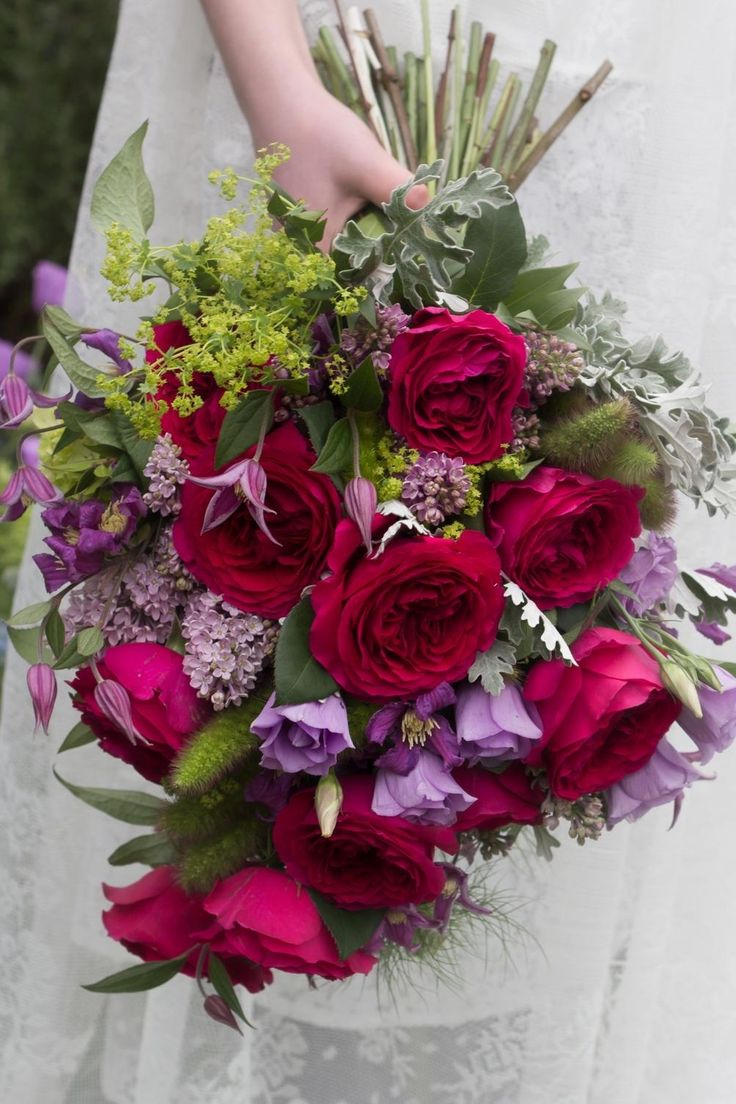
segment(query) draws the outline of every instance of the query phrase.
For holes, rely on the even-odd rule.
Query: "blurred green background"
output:
[[[38,331],[31,300],[32,274],[36,262],[47,259],[65,266],[68,259],[85,168],[117,20],[118,0],[0,0],[0,339],[11,344]],[[22,554],[23,536],[21,523],[0,528],[0,617],[8,616],[17,566]],[[15,447],[13,432],[0,433],[0,490],[6,484]],[[0,635],[0,666],[4,658],[5,639]]]

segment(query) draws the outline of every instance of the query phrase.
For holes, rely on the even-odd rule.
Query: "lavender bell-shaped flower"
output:
[[[275,544],[280,544],[269,531],[265,517],[266,513],[276,513],[265,505],[267,486],[267,476],[264,468],[256,459],[248,458],[235,464],[219,475],[208,477],[188,476],[190,480],[200,486],[215,489],[215,493],[209,503],[204,516],[202,529],[203,533],[221,524],[231,516],[245,500],[249,511],[259,528]]]
[[[133,744],[142,739],[141,735],[135,727],[132,716],[132,709],[129,695],[123,686],[111,679],[102,679],[96,685],[94,691],[94,701],[107,719],[124,733]]]
[[[276,706],[273,694],[251,725],[251,730],[260,738],[261,764],[264,768],[280,770],[293,774],[300,771],[317,776],[325,775],[336,763],[341,752],[354,746],[350,736],[347,712],[342,698],[336,693],[323,700],[298,704]]]
[[[6,510],[1,520],[7,522],[17,520],[32,502],[49,505],[62,499],[63,495],[40,470],[22,464],[13,474],[6,488],[0,495],[0,505],[6,506]]]
[[[699,762],[708,763],[716,753],[725,751],[736,739],[736,678],[721,667],[715,666],[715,672],[721,684],[721,691],[702,686],[697,689],[702,715],[698,717],[685,709],[677,720],[679,724],[698,747],[699,751]]]
[[[697,780],[712,778],[699,770],[688,757],[675,749],[665,737],[658,744],[654,754],[643,768],[627,776],[606,791],[607,824],[610,829],[623,820],[635,821],[656,807],[674,800],[676,820],[684,795],[684,790]]]
[[[461,755],[472,765],[482,760],[506,761],[527,758],[535,743],[543,736],[535,708],[524,701],[519,689],[512,683],[507,683],[499,695],[492,696],[478,683],[471,683],[458,690],[456,710],[456,728]]]
[[[377,771],[372,802],[372,811],[381,816],[400,816],[422,824],[446,825],[454,822],[458,814],[475,802],[476,798],[463,790],[438,756],[429,751],[416,749],[415,762],[407,772],[403,773],[383,767]]]
[[[372,551],[371,531],[373,518],[376,511],[378,500],[376,488],[371,481],[361,476],[357,476],[348,482],[344,494],[344,501],[346,513],[357,525],[368,553]]]
[[[57,697],[57,687],[55,671],[47,663],[37,663],[28,668],[27,675],[27,684],[33,706],[35,718],[35,732],[40,726],[48,736],[48,727]]]

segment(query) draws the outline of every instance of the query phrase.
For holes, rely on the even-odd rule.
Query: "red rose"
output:
[[[479,309],[464,315],[454,315],[445,308],[431,307],[416,312],[408,330],[398,336],[391,348],[388,420],[391,427],[405,438],[411,447],[426,451],[436,450],[473,464],[489,461],[501,455],[504,445],[513,439],[512,410],[520,403],[527,352],[525,341],[490,313]]]
[[[275,619],[286,615],[299,599],[303,589],[320,578],[340,515],[340,500],[333,483],[327,476],[309,472],[317,457],[292,422],[267,435],[261,458],[268,480],[266,506],[276,512],[267,514],[269,530],[279,543],[274,543],[259,528],[246,508],[240,508],[223,523],[205,533],[201,532],[205,512],[213,491],[187,482],[182,492],[182,509],[173,529],[174,544],[180,557],[195,578],[240,610]]]
[[[492,545],[482,533],[465,530],[458,540],[426,536],[396,537],[377,558],[367,558],[358,527],[351,521],[341,522],[327,563],[334,574],[317,584],[312,593],[315,616],[310,635],[311,652],[345,690],[365,699],[384,701],[413,697],[437,686],[442,681],[453,682],[466,674],[478,651],[488,649],[495,638],[504,603],[498,558]],[[392,519],[381,519],[379,533]]]
[[[461,767],[451,772],[457,783],[469,794],[477,799],[472,805],[460,812],[454,825],[455,831],[468,831],[472,829],[490,831],[512,823],[523,824],[532,824],[541,822],[540,806],[544,795],[541,789],[533,789],[529,778],[521,765],[515,762],[500,773],[491,772],[481,767]]]
[[[276,818],[273,833],[274,847],[289,873],[299,882],[326,895],[341,907],[354,910],[417,904],[435,899],[441,893],[445,880],[443,869],[434,862],[435,847],[451,854],[457,849],[455,831],[448,828],[415,824],[401,817],[379,816],[372,811],[374,779],[367,776],[351,776],[342,780],[343,802],[334,832],[328,839],[322,836],[315,808],[315,789],[311,787],[297,792]]]
[[[177,957],[192,949],[193,953],[182,968],[183,973],[194,977],[198,955],[196,948],[206,941],[202,931],[213,926],[211,916],[204,910],[202,897],[188,896],[176,883],[174,868],[163,866],[153,870],[131,885],[124,887],[103,886],[103,890],[112,907],[103,914],[103,922],[109,935],[145,961],[160,961]],[[231,957],[218,947],[217,952],[223,959],[232,980],[243,985],[251,992],[258,992],[273,980],[271,971],[239,956]]]
[[[524,697],[537,705],[544,734],[527,762],[546,767],[552,791],[561,798],[574,799],[583,794],[602,791],[644,766],[653,755],[660,740],[679,715],[681,706],[663,686],[657,664],[634,637],[618,630],[602,627],[588,629],[574,644],[571,651],[579,666],[568,666],[560,659],[539,662],[531,668],[523,689]]]
[[[213,951],[227,960],[241,956],[264,967],[334,979],[345,978],[357,973],[368,974],[376,963],[376,957],[359,950],[344,960],[340,958],[333,938],[324,924],[310,896],[283,871],[261,867],[252,867],[239,872],[217,884],[204,901],[204,907],[216,920],[216,930],[211,939]]]
[[[493,483],[485,510],[486,531],[497,548],[503,569],[540,608],[567,607],[590,599],[597,589],[613,581],[634,554],[633,540],[641,531],[638,503],[644,493],[640,488],[625,486],[611,479],[598,480],[588,475],[542,466],[534,469],[524,481]]]
[[[175,754],[186,742],[187,737],[199,729],[212,714],[209,705],[198,697],[183,671],[183,658],[179,653],[157,644],[145,643],[131,643],[108,648],[96,665],[100,676],[118,683],[126,690],[130,699],[133,723],[142,740],[135,743],[103,713],[93,697],[97,679],[89,666],[80,668],[70,686],[77,696],[73,703],[82,715],[82,720],[97,737],[103,750],[129,763],[144,777],[158,783],[167,774]]]

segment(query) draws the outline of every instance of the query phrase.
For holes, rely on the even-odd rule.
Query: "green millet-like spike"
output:
[[[631,405],[625,398],[591,407],[587,412],[576,417],[557,423],[543,433],[540,449],[549,463],[569,470],[589,472],[595,471],[610,460],[620,446],[623,438],[634,422],[635,414]]]
[[[161,819],[161,825],[179,847],[189,842],[199,842],[207,840],[224,832],[242,817],[245,804],[242,782],[232,778],[226,780],[218,787],[200,796],[182,796],[166,808]]]
[[[643,526],[649,530],[660,531],[669,528],[674,522],[676,515],[676,497],[674,489],[670,486],[666,485],[660,475],[656,475],[640,483],[646,492],[644,498],[638,503]]]
[[[253,693],[241,706],[224,710],[213,717],[187,744],[176,757],[170,779],[172,788],[175,793],[191,795],[200,794],[210,789],[252,756],[258,745],[258,739],[250,730],[250,725],[264,706],[266,699],[261,693]]]
[[[194,845],[185,850],[178,865],[180,883],[187,892],[207,893],[217,880],[226,877],[240,869],[249,861],[259,857],[264,847],[267,836],[267,825],[255,820],[242,820],[217,839]]]
[[[606,464],[593,473],[598,478],[612,478],[626,485],[641,485],[656,474],[659,466],[659,459],[655,451],[642,441],[632,438],[622,440]]]

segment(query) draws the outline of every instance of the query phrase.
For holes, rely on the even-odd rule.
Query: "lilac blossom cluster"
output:
[[[181,458],[181,448],[173,442],[171,435],[167,433],[157,439],[143,472],[149,481],[149,488],[142,498],[150,510],[164,517],[179,513],[180,509],[180,501],[179,488],[185,481],[189,473],[188,463]]]
[[[340,341],[340,349],[357,365],[370,355],[374,366],[379,374],[387,372],[390,359],[390,349],[397,336],[408,328],[410,317],[396,304],[385,306],[378,304],[376,308],[376,325],[372,328],[366,319],[359,319],[355,327],[343,331]]]
[[[576,345],[550,333],[529,331],[525,336],[528,352],[528,359],[525,374],[525,386],[535,404],[540,405],[555,391],[565,392],[571,389],[585,365],[582,353]]]
[[[464,461],[460,457],[452,458],[437,451],[432,451],[423,456],[407,470],[404,476],[401,497],[421,523],[433,526],[440,526],[448,516],[459,514],[464,508],[471,485],[470,479],[467,475]]]

